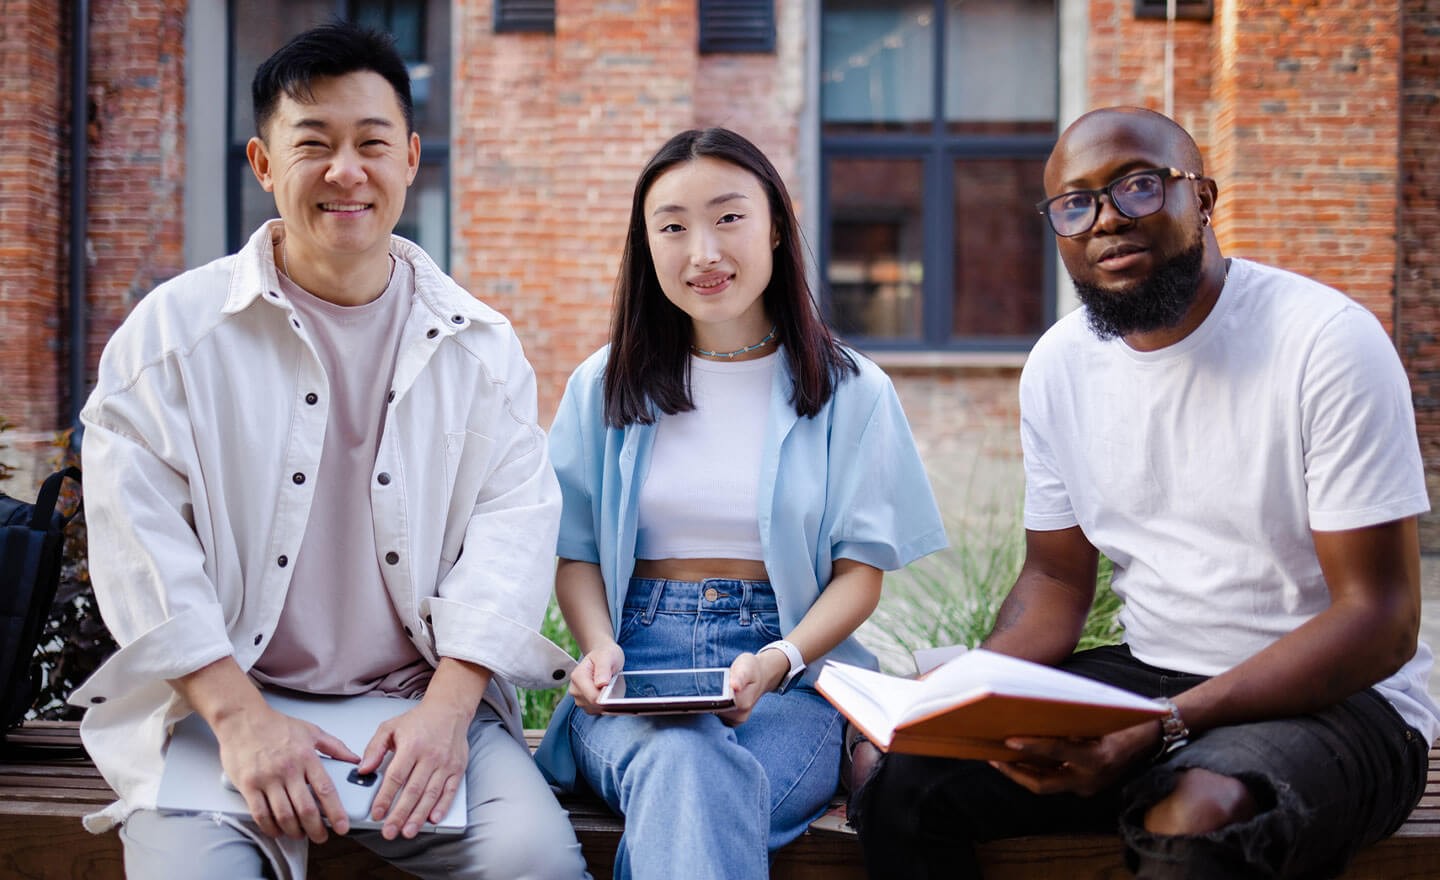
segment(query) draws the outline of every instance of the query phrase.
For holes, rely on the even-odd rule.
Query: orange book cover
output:
[[[1002,745],[1006,737],[1021,736],[1095,737],[1164,715],[1166,710],[1150,699],[1050,667],[976,648],[935,668],[922,679],[906,679],[835,662],[827,663],[816,680],[817,689],[879,748],[907,753],[988,760],[1014,760],[1016,753]]]

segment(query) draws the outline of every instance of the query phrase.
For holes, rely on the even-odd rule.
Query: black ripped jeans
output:
[[[858,827],[871,880],[981,877],[972,842],[1027,835],[1078,831],[1119,832],[1129,868],[1145,878],[1273,878],[1337,876],[1359,849],[1392,833],[1407,817],[1423,792],[1429,747],[1385,700],[1369,688],[1317,714],[1214,729],[1098,796],[1034,795],[984,763],[898,754],[886,755],[871,780],[852,798],[851,821]],[[1143,829],[1145,812],[1173,790],[1179,770],[1201,768],[1245,781],[1260,808],[1256,817],[1203,836],[1159,836]],[[1203,677],[1154,668],[1135,659],[1124,645],[1076,653],[1062,668],[1147,696],[1173,696],[1203,681]]]

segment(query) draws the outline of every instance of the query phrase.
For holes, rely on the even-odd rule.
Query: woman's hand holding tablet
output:
[[[616,675],[600,695],[598,704],[603,714],[675,714],[720,711],[734,707],[734,698],[729,679],[729,670],[725,668],[700,668],[696,669],[625,670]]]

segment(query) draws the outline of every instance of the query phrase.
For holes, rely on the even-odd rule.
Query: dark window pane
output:
[[[448,266],[448,172],[443,166],[422,166],[407,193],[405,206],[394,233],[418,243],[442,268]]]
[[[1053,133],[1058,97],[1058,27],[1055,0],[948,0],[946,39],[945,118],[950,132],[972,134]]]
[[[883,2],[879,0],[825,0],[822,21],[821,52],[821,113],[826,132],[861,131],[929,131],[933,122],[935,81],[933,7],[931,2]]]
[[[776,42],[774,0],[700,0],[698,5],[699,19],[699,49],[701,53],[769,53],[774,51]]]
[[[278,0],[232,0],[232,20],[234,24],[231,36],[233,66],[231,70],[231,103],[232,135],[236,142],[243,144],[255,133],[252,109],[251,84],[257,67],[294,35],[309,28],[332,20],[336,11],[334,0],[289,0],[283,4]]]
[[[922,334],[923,231],[922,214],[923,162],[918,159],[883,159],[833,158],[828,161],[829,207],[827,286],[834,324],[841,334],[894,339],[919,339]]]
[[[351,20],[390,32],[410,74],[416,129],[424,140],[449,141],[450,94],[450,3],[446,0],[355,0],[350,7]],[[233,66],[231,70],[231,113],[233,142],[243,144],[254,132],[250,86],[256,68],[288,39],[307,28],[333,20],[337,12],[336,0],[233,0]]]
[[[1046,248],[1050,247],[1049,231],[1032,206],[1043,197],[1042,173],[1044,162],[1039,159],[959,160],[954,165],[954,225],[956,236],[953,257],[954,297],[952,335],[957,337],[1000,336],[1036,337],[1044,328]]]
[[[494,0],[494,32],[499,33],[544,33],[553,34],[555,30],[555,0]]]

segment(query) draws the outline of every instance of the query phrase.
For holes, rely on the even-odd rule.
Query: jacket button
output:
[[[304,474],[300,472],[296,472],[292,477],[292,481],[297,485],[300,485],[304,483],[306,478]]]
[[[108,699],[104,696],[97,695],[90,698],[90,703],[95,705],[102,704]]]
[[[263,639],[263,635],[257,634],[254,638],[254,645],[259,646]]]
[[[566,672],[562,669],[555,669],[552,674],[552,679],[556,681],[562,681],[566,676]]]
[[[436,337],[439,333],[438,329],[434,328],[430,328],[426,333],[426,338],[432,339]]]
[[[313,392],[306,394],[305,398],[305,402],[310,405],[315,405],[318,401],[318,395]]]
[[[280,555],[277,559],[277,563],[279,567],[286,567],[288,564],[288,557],[285,555]]]
[[[458,324],[462,324],[464,320],[462,315],[457,314],[453,315],[451,319],[453,323]]]
[[[387,398],[387,402],[393,402],[395,398],[396,394],[393,389],[388,392]]]
[[[377,482],[381,485],[387,485],[391,482],[391,478],[388,472],[382,472],[377,475]]]
[[[389,564],[393,565],[398,563],[399,559],[399,554],[394,551],[388,551],[385,556],[385,561]]]

